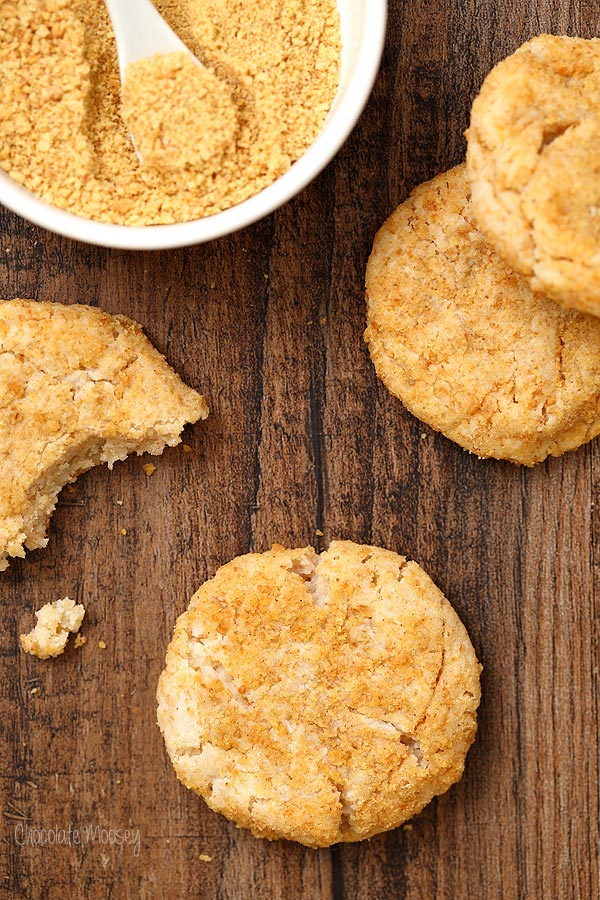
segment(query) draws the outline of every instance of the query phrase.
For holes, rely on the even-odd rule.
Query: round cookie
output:
[[[378,376],[412,413],[465,448],[483,457],[496,457],[527,465],[578,447],[600,433],[600,320],[562,307],[532,291],[524,279],[512,272],[480,235],[472,219],[464,166],[460,166],[419,187],[389,218],[377,234],[367,268],[367,327],[365,335]]]
[[[289,550],[275,545],[269,553],[242,555],[223,567],[195,593],[188,610],[178,619],[158,687],[158,721],[178,777],[205,799],[209,806],[261,837],[291,839],[312,847],[357,840],[398,826],[459,779],[476,730],[480,667],[465,629],[445,597],[417,564],[384,549],[340,541],[318,556],[312,548]]]
[[[541,35],[530,41],[491,70],[473,104],[468,139],[467,166],[472,189],[473,209],[479,228],[510,265],[527,278],[533,290],[540,292],[567,306],[600,316],[600,69],[600,40]]]

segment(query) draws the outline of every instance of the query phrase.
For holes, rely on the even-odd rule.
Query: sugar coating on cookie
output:
[[[600,316],[600,40],[542,35],[531,40],[491,71],[473,105],[468,138],[467,166],[472,189],[473,210],[480,229],[511,266],[528,278],[532,288],[568,306]]]
[[[600,319],[569,310],[532,291],[525,280],[511,270],[481,236],[473,221],[464,166],[460,166],[417,188],[389,218],[377,234],[366,271],[367,325],[365,336],[378,376],[413,414],[475,454],[529,465],[574,449],[600,433]]]
[[[46,527],[63,486],[91,467],[106,461],[109,467],[132,452],[160,454],[166,445],[176,445],[184,425],[207,417],[208,409],[204,398],[185,385],[144,335],[140,326],[123,316],[112,316],[92,307],[22,300],[0,301],[0,485],[0,572],[8,567],[8,557],[23,557],[26,551],[47,545]]]
[[[339,540],[318,556],[311,547],[291,551],[275,545],[269,553],[243,555],[224,566],[194,596],[187,611],[178,619],[158,687],[158,721],[178,777],[212,807],[262,838],[287,838],[314,847],[361,839],[400,825],[461,777],[467,752],[475,736],[480,668],[466,630],[445,597],[417,564],[387,550]]]

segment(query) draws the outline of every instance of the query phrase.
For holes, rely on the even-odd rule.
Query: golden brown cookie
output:
[[[179,616],[158,687],[158,721],[178,777],[212,807],[260,837],[291,839],[313,847],[358,840],[400,825],[461,777],[466,754],[475,736],[480,667],[465,629],[445,597],[416,563],[383,549],[340,540],[319,556],[310,548],[288,550],[275,545],[270,552],[239,557],[223,567],[193,597],[187,612]]]
[[[182,382],[143,334],[140,326],[123,316],[111,316],[93,307],[21,300],[0,301],[0,553],[0,572],[8,567],[8,557],[25,555],[24,547],[34,549],[47,545],[46,528],[62,487],[88,469],[105,461],[111,465],[131,452],[160,454],[166,445],[177,445],[183,425],[208,416],[206,400]]]
[[[600,41],[543,35],[532,39],[491,71],[473,105],[468,140],[467,166],[472,189],[473,211],[481,231],[510,265],[525,276],[532,288],[567,306],[600,316],[600,53]]]
[[[367,327],[365,335],[378,376],[413,414],[478,456],[502,458],[528,465],[576,448],[600,433],[600,319],[565,309],[531,290],[525,280],[511,271],[479,233],[472,219],[468,184],[462,165],[421,186],[391,215],[377,234],[367,269]]]

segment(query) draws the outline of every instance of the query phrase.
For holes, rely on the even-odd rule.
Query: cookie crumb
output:
[[[67,597],[47,604],[35,613],[37,621],[33,630],[29,633],[20,635],[20,642],[24,651],[41,659],[57,656],[64,652],[69,638],[69,634],[78,632],[85,614],[85,608]]]
[[[98,643],[98,647],[103,650],[107,648],[107,645],[105,641],[103,640],[99,640]]]
[[[124,527],[120,529],[120,534],[123,536],[127,536],[128,533],[126,527],[125,529]]]
[[[87,636],[78,633],[74,640],[74,647],[77,648],[84,646],[87,642]]]
[[[123,499],[115,499],[115,504],[119,506],[122,506],[124,502]]]
[[[152,463],[148,463],[143,465],[143,469],[146,475],[149,477],[153,474],[156,469],[156,465]]]
[[[210,855],[203,853],[199,855],[199,860],[203,862],[208,862],[206,863],[212,862],[213,858]]]
[[[182,447],[184,453],[188,454],[192,452],[192,448],[191,446],[187,444],[183,444]]]
[[[323,536],[324,536],[324,532],[322,530],[318,529],[316,529],[314,533],[315,533],[315,535],[320,537]]]
[[[35,687],[30,690],[30,694],[33,695],[37,694],[39,691],[40,690],[39,687]]]

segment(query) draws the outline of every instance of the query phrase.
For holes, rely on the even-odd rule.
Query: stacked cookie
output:
[[[473,453],[529,465],[576,448],[600,433],[600,267],[600,160],[597,149],[600,132],[600,41],[542,35],[529,42],[491,71],[473,105],[466,163],[419,187],[390,217],[377,234],[366,272],[368,323],[365,335],[378,376],[412,413]]]

